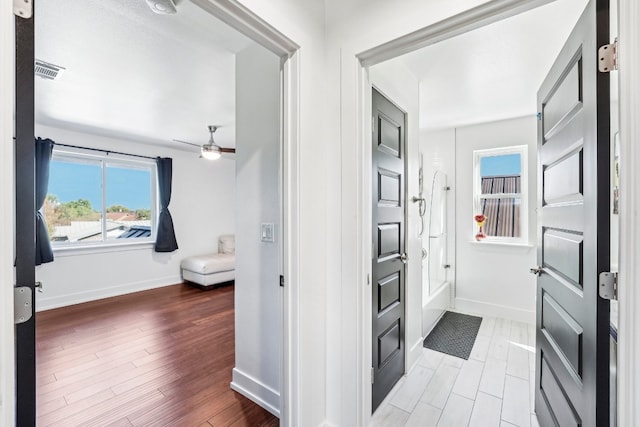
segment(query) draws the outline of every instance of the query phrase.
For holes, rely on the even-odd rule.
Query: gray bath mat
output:
[[[467,360],[472,350],[482,319],[481,317],[472,316],[453,312],[447,311],[424,341],[424,347]]]

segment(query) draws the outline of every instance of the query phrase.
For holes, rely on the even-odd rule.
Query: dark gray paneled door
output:
[[[535,409],[541,426],[606,426],[609,420],[609,302],[598,297],[598,273],[609,270],[609,186],[610,178],[609,155],[609,75],[598,72],[597,46],[608,43],[608,1],[591,0],[558,57],[538,93],[538,110],[541,114],[538,129],[538,253],[539,277],[537,281],[537,320]]]
[[[372,209],[373,239],[372,270],[373,274],[372,287],[372,358],[373,367],[372,410],[376,409],[391,389],[404,373],[405,365],[404,325],[405,267],[406,258],[404,237],[405,217],[404,179],[405,169],[405,113],[374,89],[372,97],[373,123],[372,166],[373,174]]]
[[[15,127],[15,195],[16,199],[15,224],[15,275],[17,286],[30,288],[31,306],[34,310],[34,314],[28,321],[17,324],[15,329],[16,363],[16,425],[22,427],[36,426],[36,372],[35,315],[35,196],[34,89],[34,18],[15,17],[16,46]]]

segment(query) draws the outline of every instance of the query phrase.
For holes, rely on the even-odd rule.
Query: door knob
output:
[[[400,257],[400,259],[405,265],[407,262],[408,258],[406,253],[402,253]]]
[[[530,269],[530,273],[534,274],[538,276],[542,273],[543,269],[543,267],[541,266],[537,266],[536,268],[532,268]]]

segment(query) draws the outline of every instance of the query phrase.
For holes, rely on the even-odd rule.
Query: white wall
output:
[[[300,80],[299,93],[293,94],[299,105],[299,121],[293,131],[298,135],[295,156],[299,171],[296,184],[297,191],[293,196],[299,205],[297,230],[291,230],[300,264],[293,266],[299,277],[287,278],[290,287],[295,287],[290,312],[296,321],[290,328],[296,335],[289,353],[296,377],[286,379],[290,381],[290,392],[287,410],[291,409],[290,425],[319,426],[326,420],[326,403],[329,392],[333,397],[338,391],[333,387],[328,392],[326,373],[328,369],[341,369],[341,365],[327,366],[327,306],[340,308],[339,301],[327,294],[328,283],[340,283],[340,263],[333,259],[329,265],[328,254],[341,251],[334,241],[339,240],[339,221],[336,226],[332,218],[339,217],[340,213],[335,206],[327,202],[328,195],[335,189],[327,183],[339,179],[329,164],[336,165],[335,152],[330,151],[328,141],[329,129],[337,125],[327,113],[325,100],[329,82],[325,59],[324,0],[239,0],[242,4],[288,37],[300,46],[297,56],[300,66]]]
[[[389,61],[370,68],[369,72],[371,83],[385,96],[407,113],[406,147],[406,168],[405,172],[406,192],[406,215],[405,248],[408,258],[406,269],[405,290],[405,344],[406,358],[405,369],[407,373],[422,353],[422,342],[421,311],[422,291],[421,280],[422,270],[421,241],[418,235],[418,205],[410,201],[411,197],[418,195],[418,184],[419,122],[419,83],[416,77],[401,63],[397,61]]]
[[[236,220],[235,339],[236,349],[232,388],[246,395],[276,415],[280,412],[280,361],[282,345],[282,289],[279,284],[281,247],[280,194],[280,122],[279,103],[280,99],[279,58],[257,45],[240,52],[236,55],[236,187],[238,202],[235,210]],[[275,243],[261,242],[261,223],[271,223],[275,225]]]
[[[179,249],[171,253],[156,253],[150,246],[122,249],[117,251],[101,250],[71,254],[55,251],[54,262],[36,267],[36,279],[43,282],[43,293],[37,293],[37,310],[43,310],[182,282],[179,265],[181,260],[187,256],[217,251],[217,239],[219,235],[234,233],[234,220],[235,186],[234,175],[235,165],[233,160],[223,159],[211,162],[198,158],[197,150],[187,151],[120,140],[67,130],[37,125],[35,135],[66,144],[106,149],[150,156],[173,157],[172,199],[169,207],[173,220]]]
[[[536,265],[535,237],[536,229],[536,148],[537,122],[535,116],[525,117],[464,127],[456,129],[456,258],[455,307],[459,310],[493,316],[499,316],[532,323],[535,321],[535,301],[536,277],[528,271]],[[475,213],[473,209],[473,150],[522,145],[529,146],[528,157],[529,195],[529,241],[532,246],[524,247],[496,245],[485,242],[475,243],[472,217]]]

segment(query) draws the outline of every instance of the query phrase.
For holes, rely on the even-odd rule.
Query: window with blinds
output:
[[[474,214],[484,214],[486,219],[482,229],[489,240],[510,242],[527,241],[527,216],[526,199],[527,195],[526,154],[527,146],[518,146],[514,147],[474,151],[474,157],[475,177],[474,182]]]

